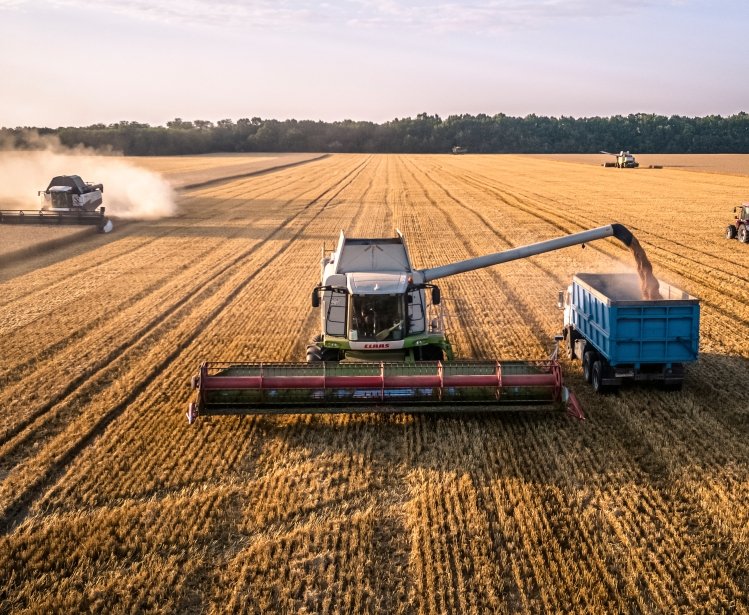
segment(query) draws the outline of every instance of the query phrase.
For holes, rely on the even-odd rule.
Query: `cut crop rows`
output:
[[[749,192],[747,177],[669,170],[632,173],[518,156],[335,156],[259,175],[216,182],[234,167],[214,160],[180,162],[173,172],[211,178],[214,183],[180,193],[178,217],[148,223],[135,221],[106,239],[60,248],[54,263],[41,257],[0,274],[0,611],[79,610],[167,610],[179,612],[459,613],[463,612],[749,612],[749,409],[736,387],[749,372],[746,246],[722,239],[722,230],[739,191]],[[204,360],[302,361],[305,344],[319,328],[319,312],[310,308],[310,291],[319,281],[320,246],[332,249],[342,228],[350,236],[380,236],[403,230],[415,265],[423,269],[615,222],[630,226],[648,251],[658,276],[703,299],[702,357],[688,369],[685,390],[672,394],[650,387],[626,388],[615,396],[595,396],[581,378],[579,364],[564,361],[565,378],[580,398],[589,420],[577,423],[562,414],[265,416],[202,418],[190,427],[185,418],[190,378]],[[577,271],[627,271],[631,255],[611,239],[437,281],[451,315],[451,335],[457,356],[490,359],[544,358],[562,324],[555,297]],[[168,170],[169,159],[150,162]]]

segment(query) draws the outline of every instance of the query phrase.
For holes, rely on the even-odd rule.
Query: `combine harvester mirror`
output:
[[[423,412],[490,411],[513,409],[563,409],[580,419],[584,416],[574,395],[564,386],[558,356],[559,336],[552,356],[546,360],[512,361],[453,361],[452,348],[443,324],[440,291],[432,282],[436,279],[613,236],[629,247],[638,246],[631,233],[619,223],[542,242],[424,270],[413,269],[403,236],[384,238],[347,238],[342,232],[336,250],[327,255],[323,247],[320,284],[312,291],[312,307],[320,310],[320,332],[307,347],[307,363],[203,363],[192,380],[196,400],[189,404],[188,419],[191,424],[198,416],[244,414],[396,412],[406,407]]]

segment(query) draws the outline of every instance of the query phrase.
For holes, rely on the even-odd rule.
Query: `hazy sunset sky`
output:
[[[37,126],[84,125],[132,120],[158,125],[174,118],[214,120],[246,117],[382,121],[426,112],[431,114],[488,113],[588,116],[646,112],[687,115],[728,114],[749,110],[749,54],[746,43],[749,9],[747,0],[629,0],[621,3],[598,0],[496,0],[492,1],[350,0],[329,2],[252,0],[106,0],[97,2],[70,0],[0,0],[0,126]]]

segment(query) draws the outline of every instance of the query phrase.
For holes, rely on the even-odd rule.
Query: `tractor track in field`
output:
[[[470,352],[471,356],[478,357],[482,356],[482,349],[478,346],[476,341],[472,335],[466,333],[465,340],[468,344],[470,348]],[[471,329],[470,324],[466,319],[464,310],[458,308],[454,311],[455,317],[463,324],[463,331],[470,332]],[[413,177],[413,173],[404,167],[406,165],[400,165],[399,172],[399,176],[406,172]],[[451,304],[458,306],[460,299],[451,297],[449,300]],[[423,185],[417,183],[417,185],[426,198],[429,199]],[[408,209],[402,211],[401,215],[408,213]],[[418,216],[414,220],[418,225]],[[408,203],[405,203],[405,207],[408,207]],[[400,183],[407,185],[404,181]]]
[[[374,183],[377,171],[382,166],[382,159],[378,158],[375,163],[376,167],[372,172],[367,184],[360,198],[361,204],[365,203],[367,197],[372,190]],[[358,236],[358,230],[367,219],[361,216],[356,219],[354,227],[351,229],[346,229],[346,232],[351,236]],[[387,221],[383,223],[383,227],[392,226],[392,216],[390,216],[390,225]]]
[[[658,461],[656,452],[643,444],[633,430],[628,418],[617,413],[618,418],[614,427],[618,432],[629,434],[622,440],[628,445],[627,449],[633,459],[642,460],[641,468],[650,478],[654,480],[663,475],[664,468]],[[514,247],[503,235],[496,231],[491,223],[481,214],[458,199],[435,180],[430,178],[433,183],[443,191],[457,205],[477,216],[486,227],[501,241],[510,247]],[[434,200],[427,196],[433,208],[440,210],[455,230],[455,235],[468,247],[465,243],[465,236],[460,233],[452,217]],[[542,348],[549,342],[536,332],[544,330],[541,323],[536,321],[530,331]],[[736,418],[725,420],[718,417],[712,417],[716,424],[727,430],[737,428]],[[563,285],[560,278],[531,259],[525,259],[560,285]],[[531,306],[517,297],[512,297],[513,293],[507,295],[523,307],[523,312],[526,317],[531,313]],[[424,184],[414,176],[414,181],[425,192]],[[500,286],[506,293],[506,284]],[[469,323],[462,322],[464,327]]]
[[[617,413],[614,427],[618,433],[625,433],[630,434],[622,440],[630,445],[626,450],[630,453],[632,458],[642,460],[641,470],[653,480],[663,476],[663,469],[660,464],[654,463],[658,458],[653,450],[644,449],[641,442],[636,436],[626,417]],[[454,202],[463,209],[472,213],[502,242],[509,248],[514,247],[512,243],[503,235],[494,229],[493,224],[481,214],[463,203],[435,180],[431,180]],[[492,276],[505,294],[517,305],[522,306],[521,311],[526,319],[532,313],[532,306],[512,291],[508,293],[506,284],[502,283],[501,277],[497,274]],[[549,340],[539,333],[544,330],[543,324],[532,317],[533,326],[528,329],[541,348],[548,347]],[[461,237],[461,241],[469,249],[465,241],[465,236],[460,233],[452,217],[432,199],[429,199],[432,206],[440,210],[450,222],[451,226],[455,231],[456,236]],[[563,286],[562,279],[531,259],[525,259],[546,276],[552,279],[559,285]],[[424,189],[422,184],[414,177],[414,181]],[[479,255],[472,249],[473,256]]]
[[[709,265],[709,266],[729,276],[744,281],[749,282],[749,277],[743,276],[739,273],[726,271],[719,266],[725,263],[725,259],[719,255],[675,240],[673,236],[678,236],[682,229],[679,227],[668,227],[664,225],[660,227],[669,230],[671,234],[663,235],[650,231],[646,231],[635,226],[627,225],[631,229],[640,230],[664,241],[707,257],[718,262],[717,266]],[[525,192],[526,198],[531,198],[535,201],[542,204],[554,203],[565,206],[570,205],[570,202],[566,202],[558,198],[554,198],[530,191],[526,190],[517,193]],[[486,181],[494,181],[487,177],[476,171],[472,171],[477,177],[481,177]],[[702,261],[692,259],[688,259],[701,266],[708,266],[707,264]],[[508,185],[497,181],[496,185],[500,185],[507,189]],[[598,222],[588,218],[594,225]],[[560,207],[557,211],[563,211],[565,207]]]
[[[447,197],[462,208],[476,216],[489,231],[502,242],[504,248],[509,249],[517,247],[509,238],[496,229],[495,225],[479,210],[470,206],[450,192],[445,186],[436,180],[432,179],[435,185],[445,193]],[[539,270],[555,282],[555,285],[561,288],[567,283],[562,277],[542,265],[535,260],[527,259],[518,259],[523,260]],[[462,178],[456,178],[459,182]]]
[[[724,429],[736,431],[737,427],[746,433],[746,428],[740,426],[745,425],[745,421],[740,420],[744,417],[734,414],[725,417],[719,416],[712,416],[713,420]],[[705,301],[710,307],[728,320],[725,326],[730,329],[730,317],[727,311],[723,308],[709,301]],[[491,190],[491,187],[488,187],[490,192],[498,196],[510,207],[515,207],[515,205],[509,202],[506,198],[508,195],[514,197],[514,194],[510,193],[506,194],[498,193],[500,191]],[[542,216],[535,215],[551,225],[555,224],[552,219]],[[533,263],[539,268],[554,279],[558,277],[552,274],[536,263]],[[454,180],[468,182],[466,176],[457,177],[453,175]],[[642,450],[638,449],[632,453],[638,453],[634,458],[642,457]],[[563,227],[559,227],[569,233],[575,232],[577,229],[572,229]],[[749,325],[749,320],[738,317],[738,321]],[[691,280],[698,284],[704,284],[704,282],[692,277]],[[600,248],[596,248],[597,252],[607,255],[609,254]],[[482,217],[482,220],[493,230],[490,222]],[[486,191],[487,187],[478,186],[474,184],[478,189]],[[676,273],[684,273],[669,267],[665,267]],[[637,438],[631,439],[627,438],[626,442],[636,442]],[[527,209],[519,208],[527,213],[533,213]],[[581,229],[585,228],[584,226],[574,223]],[[537,211],[538,207],[534,206],[532,211]],[[652,458],[652,453],[646,456]],[[564,218],[569,222],[572,221],[568,218]],[[588,244],[589,249],[594,247]],[[560,281],[561,287],[565,285]],[[703,406],[703,411],[707,409]],[[592,221],[594,225],[597,222]],[[533,260],[529,260],[532,264]]]
[[[312,342],[312,338],[320,331],[313,324],[320,319],[319,314],[314,310],[309,313],[300,330],[302,334],[288,351],[288,356],[292,357],[291,361],[295,360],[294,357],[302,357],[298,360],[304,360],[305,355],[304,351],[307,345]],[[374,172],[369,181],[361,196],[360,199],[363,202],[373,187],[374,181]],[[365,219],[359,216],[357,226]],[[312,335],[308,335],[311,331]],[[378,165],[380,164],[378,159]]]
[[[271,174],[280,170],[284,170],[329,158],[333,154],[325,153],[312,158],[280,165],[260,170],[244,172],[238,174],[223,176],[219,178],[212,179],[179,186],[178,190],[183,191],[206,188],[220,185],[223,183],[240,179],[254,177]]]
[[[117,355],[133,344],[135,340],[143,337],[160,322],[181,306],[192,296],[214,281],[216,277],[237,266],[238,263],[247,258],[294,220],[301,215],[330,190],[329,187],[323,194],[317,197],[303,209],[286,219],[279,227],[260,242],[247,249],[227,263],[221,265],[213,271],[209,272],[206,280],[192,287],[185,297],[174,304],[168,309],[157,315],[120,345],[101,362],[101,366],[94,369],[96,373],[104,365],[110,362],[112,357]],[[69,392],[50,401],[51,406],[59,403]],[[68,388],[74,389],[94,373],[89,374],[78,380],[76,385]],[[345,181],[348,175],[340,180]],[[5,437],[0,443],[5,442]]]
[[[186,346],[196,339],[207,325],[232,302],[243,289],[259,275],[263,268],[259,267],[232,290],[227,297],[193,328],[192,333],[142,378],[121,401],[104,413],[102,417],[63,454],[56,459],[44,473],[24,489],[2,512],[0,519],[0,536],[19,524],[27,515],[34,501],[43,493],[46,488],[62,475],[71,462],[113,422],[146,388],[153,378],[165,371]],[[317,212],[265,261],[266,266],[293,246],[294,241],[299,238],[310,224],[325,210],[326,206],[358,177],[372,158],[367,158],[339,180],[336,185],[326,190],[298,212],[288,218],[265,239],[252,249],[250,253],[270,241],[279,234],[293,221],[320,201],[326,195],[330,195]],[[233,267],[249,254],[244,254],[223,268],[222,273]],[[181,306],[195,296],[195,292],[191,292],[179,302]],[[61,429],[57,428],[50,433],[46,433],[41,439],[46,441]],[[82,382],[89,380],[96,374],[89,374]],[[9,452],[4,450],[2,460],[7,458]],[[33,434],[28,434],[23,440],[27,441]],[[34,431],[33,435],[40,436],[39,431]],[[18,449],[20,442],[12,448]],[[208,287],[209,281],[203,285]],[[35,441],[41,441],[38,436]],[[338,188],[331,194],[334,188]]]
[[[492,184],[490,179],[473,171],[474,177],[474,186],[489,193],[493,193],[509,206],[514,207],[520,204],[518,208],[532,215],[539,208],[553,217],[539,216],[545,221],[555,226],[554,219],[562,218],[583,230],[587,227],[571,217],[560,213],[565,208],[559,207],[552,211],[549,207],[549,203],[556,203],[560,205],[568,205],[565,202],[528,191],[502,192],[509,189],[508,185],[497,182]],[[723,269],[720,265],[714,266],[650,241],[648,245],[654,250],[659,250],[676,258],[685,260],[702,268],[707,268],[725,275],[728,280],[739,280],[749,283],[749,276]],[[628,228],[639,233],[643,233],[661,240],[667,244],[672,244],[718,261],[725,262],[720,256],[693,247],[676,241],[669,237],[629,224]],[[723,291],[723,287],[718,287],[710,283],[709,279],[685,276],[695,282],[707,286],[716,291]],[[677,274],[684,275],[683,271],[675,269],[668,261],[664,262],[658,261],[659,265]],[[577,219],[587,220],[593,225],[600,225],[599,221],[580,215]],[[747,303],[747,297],[733,295],[734,300],[743,303]],[[507,199],[510,195],[517,203],[510,203]],[[534,203],[523,203],[523,199],[532,200]],[[469,178],[464,176],[462,180],[470,184]],[[559,227],[568,232],[573,232],[570,228]]]
[[[79,268],[57,276],[54,283],[50,285],[45,285],[44,290],[48,292],[69,283],[72,279],[84,276],[90,271],[95,269],[105,263],[116,263],[129,257],[135,252],[141,250],[160,238],[160,236],[154,236],[133,250],[132,246],[121,246],[119,253],[92,261],[87,262],[85,268]],[[0,301],[0,308],[11,306],[15,303],[39,293],[39,288],[33,288]],[[119,235],[118,239],[129,236],[131,232],[127,232],[123,235]]]
[[[200,283],[195,285],[181,299],[157,314],[144,325],[140,327],[124,341],[120,343],[110,352],[90,366],[87,371],[75,378],[58,394],[14,428],[3,432],[0,436],[0,461],[4,456],[2,452],[4,444],[36,419],[45,414],[53,407],[67,397],[96,373],[102,369],[138,340],[147,336],[159,323],[178,309],[190,298],[208,285],[213,283],[216,277],[233,268],[240,262],[262,247],[262,243],[257,243],[241,253],[226,264],[221,264],[209,272],[205,272]],[[49,356],[49,350],[45,350],[41,356],[32,359],[27,363],[32,363]],[[284,224],[290,224],[296,216],[303,214],[303,210],[292,217],[287,219]],[[73,336],[63,339],[63,346],[70,342]],[[89,332],[92,327],[86,327],[82,334]]]
[[[310,309],[308,288],[317,283],[319,245],[343,227],[350,236],[387,236],[392,220],[410,240],[414,267],[431,267],[563,234],[543,205],[521,195],[544,190],[558,198],[561,213],[580,222],[622,211],[639,226],[667,235],[673,211],[652,208],[694,185],[678,177],[659,182],[616,179],[586,191],[589,174],[526,164],[522,158],[374,155],[358,176],[327,204],[345,171],[354,171],[365,156],[339,156],[285,173],[287,186],[272,175],[257,183],[278,185],[276,194],[243,207],[240,198],[221,200],[236,184],[206,190],[183,202],[188,212],[170,237],[137,255],[151,263],[122,262],[44,294],[44,282],[113,250],[101,243],[83,250],[66,250],[59,264],[0,287],[14,293],[38,287],[38,306],[27,300],[6,317],[6,329],[37,316],[45,300],[50,316],[16,332],[1,368],[22,362],[90,320],[99,323],[89,336],[27,367],[35,372],[37,389],[0,392],[0,430],[59,392],[72,377],[204,280],[203,275],[266,237],[288,217],[299,216],[264,246],[201,291],[17,437],[38,433],[11,454],[24,456],[0,482],[0,611],[115,610],[346,612],[438,613],[591,612],[734,612],[749,615],[749,547],[746,542],[749,492],[749,414],[732,384],[745,375],[747,358],[740,321],[729,338],[723,317],[706,306],[702,330],[703,352],[679,394],[645,385],[598,397],[563,356],[562,362],[590,420],[581,423],[551,410],[379,415],[207,417],[189,428],[185,419],[189,377],[203,358],[284,361],[297,359],[302,337],[319,326],[320,313]],[[458,356],[523,358],[560,328],[547,296],[574,271],[622,271],[619,241],[603,241],[600,249],[570,250],[492,269],[526,304],[516,304],[487,270],[444,278],[443,300],[455,317],[454,342]],[[172,269],[177,275],[158,292],[101,325],[99,315],[163,278]],[[716,219],[715,205],[724,195],[696,187],[685,210]],[[749,318],[747,305],[673,275],[740,317]],[[510,187],[506,199],[466,181],[474,169]],[[678,239],[709,250],[711,233],[705,224]],[[304,183],[305,198],[284,206],[282,197]],[[222,241],[234,225],[251,226],[241,238]],[[195,259],[207,242],[217,246],[210,259]],[[641,231],[644,237],[678,253],[681,248]],[[298,212],[327,185],[331,189],[304,213]],[[158,232],[155,228],[127,241],[134,245]],[[203,221],[213,203],[217,220]],[[111,288],[98,287],[102,278],[114,280]],[[555,215],[562,227],[580,228]]]
[[[500,273],[493,267],[488,267],[483,270],[492,278],[498,288],[509,300],[513,306],[518,306],[515,312],[524,314],[523,324],[527,324],[532,335],[536,340],[541,349],[548,348],[549,342],[541,333],[547,327],[536,317],[532,305],[506,283]],[[482,256],[483,253],[472,247],[471,239],[462,232],[459,225],[455,221],[456,214],[449,212],[447,207],[442,206],[428,194],[425,185],[417,179],[415,173],[412,172],[413,180],[422,190],[433,207],[441,212],[454,231],[455,235],[466,249],[468,258]],[[456,197],[446,188],[435,179],[429,177],[425,172],[421,171],[430,181],[461,209],[473,215],[508,249],[515,246],[503,235],[481,214]],[[562,284],[560,279],[542,266],[529,259],[525,259],[533,266],[538,269],[546,276]]]
[[[14,374],[25,373],[34,365],[38,364],[87,334],[110,318],[108,313],[101,316],[72,331],[67,335],[25,361],[3,371],[0,367],[0,389],[10,383],[13,379]],[[151,293],[161,288],[166,280],[172,279],[175,273],[171,271],[166,273],[155,282],[137,292],[116,305],[110,306],[109,311],[118,314],[141,301]],[[94,269],[105,263],[110,264],[115,263],[119,260],[132,260],[143,248],[150,246],[153,242],[173,234],[175,230],[171,229],[150,239],[136,248],[114,259],[108,259],[100,261],[88,269]],[[211,252],[213,246],[209,245],[201,252],[194,255],[187,263],[190,265],[204,258],[205,254]],[[40,315],[34,320],[24,323],[21,327],[31,326],[36,320],[43,319],[45,315]],[[270,191],[264,189],[260,194],[247,198],[261,198]],[[79,271],[70,274],[77,277],[88,275]],[[239,235],[245,230],[238,226],[235,231],[235,235]],[[286,205],[297,200],[299,195],[287,200]],[[5,438],[0,432],[0,446],[5,442]],[[39,292],[35,288],[22,297]],[[66,282],[57,282],[54,287],[62,287]],[[191,225],[184,225],[180,228],[189,229]],[[141,336],[137,334],[130,338],[135,339]],[[22,296],[15,299],[21,301]]]
[[[113,255],[108,254],[95,261],[86,262],[85,268],[78,268],[62,274],[56,278],[53,287],[45,285],[45,292],[51,288],[60,286],[75,278],[87,275],[88,271],[93,271],[103,263],[114,263],[121,259],[132,258],[135,254],[156,241],[174,233],[174,229],[170,227],[159,234],[155,234],[134,248],[133,246],[121,245],[118,252]],[[150,222],[144,221],[128,221],[124,233],[118,232],[112,243],[116,243],[123,239],[136,235],[145,227],[150,229],[158,228],[168,221],[192,221],[199,219],[215,221],[215,217],[203,216],[197,217],[191,216],[183,212],[178,212],[175,216]],[[10,305],[15,302],[38,293],[39,288],[34,288],[23,293],[0,300],[0,308]],[[232,211],[238,209],[240,204],[230,209],[216,207],[218,204],[232,199],[232,196],[223,196],[218,199],[214,199],[210,209],[220,211],[222,217],[230,217]],[[261,199],[264,195],[273,193],[277,185],[281,184],[284,180],[279,178],[277,182],[256,187],[263,191],[252,198]],[[190,193],[199,189],[182,187],[176,190],[184,198],[188,198]],[[263,175],[268,174],[280,168],[266,169]],[[65,246],[76,246],[74,242],[66,241]],[[225,182],[227,178],[220,178],[211,182]],[[190,229],[190,224],[184,224],[181,228]],[[0,283],[5,277],[0,271]],[[300,161],[294,164],[303,164],[310,161]],[[236,189],[241,192],[242,183]],[[327,156],[314,159],[319,160]]]
[[[552,213],[546,206],[523,204],[519,196],[510,192],[504,192],[490,184],[480,180],[472,180],[466,175],[461,180],[479,189],[498,197],[509,207],[520,210],[557,228],[567,233],[573,233],[588,228],[583,224],[581,224],[571,217],[557,212]],[[718,286],[710,282],[708,278],[702,278],[691,274],[685,270],[676,268],[667,262],[665,263],[659,260],[656,264],[699,285],[705,286],[719,294],[723,295],[727,294],[735,301],[744,304],[745,300],[723,286]],[[730,323],[737,320],[749,329],[749,319],[738,316],[729,310],[709,300],[701,299],[703,303],[726,319],[726,327],[730,329]],[[585,245],[599,253],[611,257],[610,253],[604,249],[591,243]],[[556,221],[561,218],[573,227],[561,225]],[[657,250],[658,246],[648,243],[648,250],[652,249]],[[620,250],[629,251],[623,246],[615,246]],[[538,213],[540,209],[549,215],[545,216]],[[681,257],[675,253],[662,249],[666,252]],[[515,203],[507,200],[508,195]],[[596,221],[591,221],[596,225]]]

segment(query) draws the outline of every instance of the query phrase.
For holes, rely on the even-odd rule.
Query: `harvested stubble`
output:
[[[0,517],[0,611],[161,609],[183,612],[426,612],[747,612],[749,496],[747,407],[735,387],[748,374],[749,298],[744,263],[721,237],[725,211],[749,185],[744,178],[659,171],[657,177],[521,157],[337,156],[279,172],[185,192],[179,218],[129,226],[88,250],[61,248],[56,262],[36,269],[29,262],[2,270],[0,294]],[[319,318],[309,307],[309,291],[317,281],[320,243],[331,245],[341,227],[353,235],[381,235],[402,228],[417,266],[435,265],[613,222],[628,225],[646,248],[658,276],[703,299],[702,358],[688,372],[687,387],[678,395],[644,387],[596,398],[582,381],[577,364],[564,367],[590,418],[585,424],[554,415],[465,416],[303,416],[213,419],[186,426],[187,381],[201,359],[299,360]],[[444,280],[443,294],[452,311],[453,338],[459,355],[480,358],[543,358],[561,324],[554,297],[576,271],[619,271],[633,266],[631,255],[616,242],[602,241]]]

